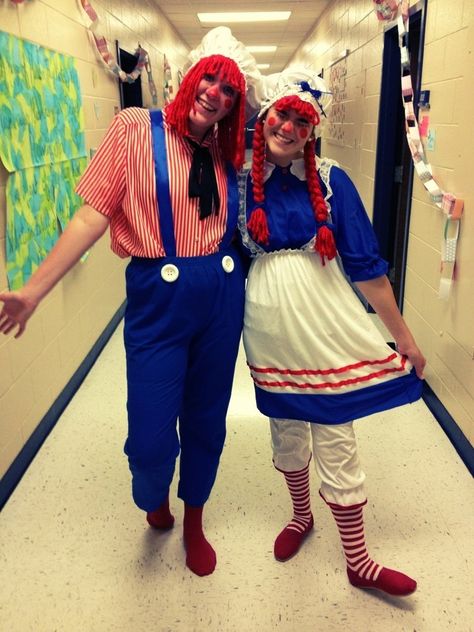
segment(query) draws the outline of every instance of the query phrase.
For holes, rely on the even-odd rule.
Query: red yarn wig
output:
[[[315,250],[320,254],[323,265],[325,264],[325,257],[332,260],[336,255],[336,248],[332,231],[328,225],[328,209],[323,196],[318,175],[316,170],[315,151],[315,140],[313,136],[306,143],[304,147],[304,156],[305,172],[310,199],[313,211],[318,227],[315,245]],[[252,212],[247,225],[252,238],[257,242],[268,246],[269,238],[269,233],[266,215],[264,208],[264,179],[265,141],[263,133],[264,116],[256,122],[253,140],[253,156],[251,173],[253,185],[253,196],[256,204]],[[308,119],[312,125],[318,125],[320,121],[319,115],[311,104],[302,100],[296,95],[284,96],[272,105],[279,110],[295,110],[299,115]]]
[[[186,73],[174,100],[165,107],[167,122],[174,127],[183,136],[188,135],[188,117],[194,102],[199,84],[205,74],[209,74],[218,76],[234,88],[238,94],[236,102],[230,112],[217,123],[218,129],[218,143],[224,159],[231,161],[236,169],[240,169],[244,161],[245,153],[245,101],[246,85],[244,76],[235,62],[230,58],[220,55],[213,55],[201,59]]]

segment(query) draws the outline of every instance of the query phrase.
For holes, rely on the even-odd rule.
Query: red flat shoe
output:
[[[310,521],[303,532],[299,532],[287,527],[285,527],[277,537],[274,544],[274,556],[279,561],[286,561],[295,555],[310,532],[313,528],[314,522],[312,514]]]
[[[407,596],[415,592],[417,586],[417,582],[403,573],[387,568],[383,567],[376,580],[361,578],[358,574],[347,567],[347,573],[349,581],[353,586],[360,588],[375,589],[380,590],[388,594],[395,596]]]

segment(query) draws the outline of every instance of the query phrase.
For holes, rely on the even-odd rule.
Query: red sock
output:
[[[277,537],[274,544],[274,556],[280,561],[285,561],[296,554],[304,540],[313,527],[313,518],[310,505],[309,472],[309,464],[302,470],[291,472],[283,472],[293,504],[293,518],[290,522],[280,533]]]
[[[363,503],[347,507],[342,506],[331,503],[327,503],[333,513],[340,535],[347,564],[347,573],[350,583],[357,587],[363,588],[378,589],[392,595],[399,596],[405,596],[415,592],[417,585],[416,581],[401,572],[381,566],[370,558],[366,548],[363,517],[363,507],[367,501]]]
[[[183,535],[186,552],[186,564],[194,573],[200,576],[210,575],[214,570],[216,565],[216,553],[205,537],[202,528],[202,517],[203,507],[193,507],[185,503],[183,527]]]
[[[160,507],[156,510],[152,512],[147,512],[146,518],[150,526],[156,529],[167,530],[172,528],[174,523],[174,516],[170,513],[169,504],[169,497],[167,497]]]

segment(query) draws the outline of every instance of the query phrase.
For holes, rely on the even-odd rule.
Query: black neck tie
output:
[[[199,197],[199,216],[201,220],[211,215],[214,207],[215,214],[218,215],[220,202],[212,157],[208,148],[202,146],[188,138],[188,141],[194,150],[192,160],[189,176],[189,198]]]

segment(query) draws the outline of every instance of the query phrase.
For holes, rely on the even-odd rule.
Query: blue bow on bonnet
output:
[[[316,89],[312,89],[307,81],[302,81],[298,83],[300,84],[301,90],[305,92],[309,92],[317,102],[322,114],[327,118],[327,116],[321,104],[320,100],[319,100],[323,93],[322,91]],[[326,92],[323,94],[331,94]]]

